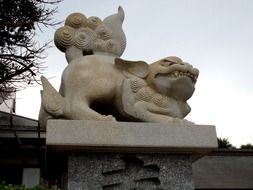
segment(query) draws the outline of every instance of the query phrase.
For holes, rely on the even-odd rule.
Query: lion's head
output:
[[[191,97],[195,89],[195,84],[197,80],[199,72],[198,69],[194,68],[189,63],[183,62],[179,57],[170,56],[172,57],[167,57],[156,62],[151,64],[149,67],[149,73],[147,77],[147,81],[149,85],[153,87],[156,91],[164,95],[180,100],[185,101]]]
[[[133,75],[144,79],[147,81],[147,85],[149,86],[157,92],[161,94],[178,100],[185,101],[189,99],[192,95],[195,89],[195,84],[197,80],[199,72],[198,69],[192,67],[189,63],[183,62],[180,58],[173,56],[167,57],[151,64],[150,65],[142,61],[128,61],[120,59],[116,59],[115,62],[116,66],[125,72],[130,73],[127,77],[132,77],[129,75]]]

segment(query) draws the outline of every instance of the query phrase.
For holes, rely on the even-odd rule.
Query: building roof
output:
[[[33,119],[5,112],[0,111],[0,148],[3,149],[10,148],[14,145],[18,144],[20,148],[22,146],[26,146],[34,145],[34,141],[38,141],[45,140],[45,129],[40,129],[38,122],[38,121]]]
[[[195,184],[195,189],[253,189],[253,150],[217,150],[211,154],[200,159],[193,163],[193,176]]]
[[[0,125],[3,126],[12,126],[10,125],[15,126],[36,126],[37,128],[38,124],[38,121],[34,119],[28,118],[14,114],[11,114],[7,112],[1,111],[0,112]]]

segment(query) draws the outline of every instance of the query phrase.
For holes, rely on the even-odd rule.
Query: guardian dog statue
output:
[[[105,18],[102,22],[98,17],[87,17],[80,13],[74,13],[66,18],[65,25],[57,30],[55,34],[55,43],[57,48],[65,53],[68,65],[63,72],[62,76],[61,85],[59,92],[53,87],[45,77],[41,77],[43,88],[41,93],[42,99],[39,121],[42,127],[46,127],[47,119],[91,120],[110,121],[129,121],[160,122],[164,123],[176,121],[181,121],[187,124],[191,123],[182,119],[191,111],[187,101],[192,95],[194,91],[199,72],[189,64],[174,56],[167,57],[150,64],[143,61],[132,61],[124,60],[120,58],[126,46],[126,40],[125,35],[122,29],[122,25],[124,18],[124,10],[119,6],[118,13]]]

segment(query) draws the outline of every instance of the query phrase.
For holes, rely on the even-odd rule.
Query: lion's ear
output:
[[[115,61],[115,66],[124,73],[126,72],[131,74],[140,78],[145,78],[148,74],[149,70],[149,66],[146,62],[142,61],[130,61],[124,60],[120,58],[116,58]]]

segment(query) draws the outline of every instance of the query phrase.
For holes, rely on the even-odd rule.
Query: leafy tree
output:
[[[56,12],[57,8],[50,8],[50,6],[58,3],[63,0],[0,0],[0,97],[5,98],[10,93],[21,89],[30,84],[32,84],[36,81],[36,77],[40,72],[42,68],[42,59],[45,58],[44,53],[45,49],[49,46],[49,41],[42,45],[41,45],[34,39],[36,30],[41,29],[41,26],[54,26],[58,23],[53,19],[52,15]]]
[[[244,149],[253,149],[253,145],[249,143],[245,145],[241,145],[241,147],[239,148]]]
[[[229,142],[227,138],[217,138],[218,144],[218,148],[219,148],[234,149],[235,147]]]

